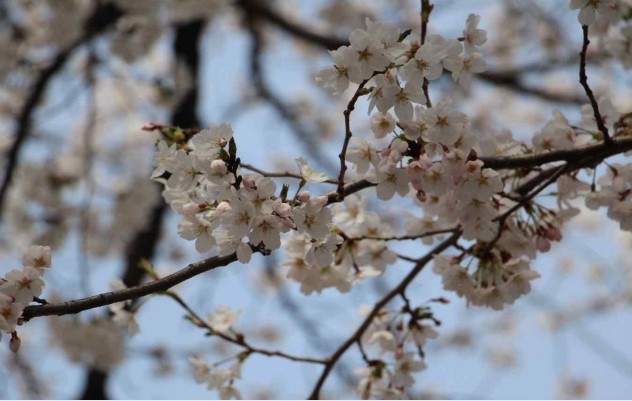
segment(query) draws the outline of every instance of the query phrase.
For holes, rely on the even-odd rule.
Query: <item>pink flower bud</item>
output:
[[[224,147],[227,145],[228,141],[226,138],[220,138],[218,142],[219,142],[219,146],[223,148]]]
[[[294,229],[296,229],[296,224],[288,217],[283,217],[282,215],[281,220],[283,226],[293,230]]]
[[[12,352],[17,353],[19,350],[21,343],[21,339],[18,337],[17,332],[13,331],[11,335],[11,338],[9,343],[9,347]]]
[[[421,165],[419,161],[414,161],[406,167],[408,178],[412,185],[414,189],[418,190],[422,190],[422,182],[424,175],[425,168]]]
[[[278,216],[283,217],[287,217],[291,214],[292,208],[289,204],[280,202],[278,203],[273,204],[273,210]]]
[[[198,203],[192,202],[191,202],[184,204],[182,207],[182,214],[186,216],[191,217],[193,216],[200,211],[200,207],[199,207]]]
[[[562,238],[562,234],[560,230],[556,227],[552,226],[548,226],[544,231],[543,236],[552,241],[557,241],[559,242]]]
[[[418,190],[416,194],[416,198],[421,202],[425,202],[427,200],[426,193],[422,190]]]
[[[254,180],[250,178],[245,177],[244,176],[242,180],[242,184],[245,188],[250,189],[254,189],[256,188],[256,184]]]
[[[231,211],[232,209],[229,203],[225,201],[221,201],[216,208],[216,213],[219,213],[220,215],[221,216],[225,214],[227,212]]]
[[[549,240],[539,235],[536,239],[536,246],[539,251],[544,253],[549,251],[551,247],[551,244]]]
[[[328,197],[323,195],[312,199],[312,201],[315,206],[322,207],[326,206],[328,201]]]
[[[302,202],[307,202],[310,198],[310,192],[308,191],[301,191],[297,196],[297,200],[301,201]]]

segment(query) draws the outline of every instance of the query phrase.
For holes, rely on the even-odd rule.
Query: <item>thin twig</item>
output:
[[[194,320],[194,324],[207,330],[214,335],[219,337],[226,341],[239,346],[245,348],[247,353],[254,353],[272,357],[274,356],[298,362],[303,362],[317,364],[324,364],[327,362],[323,359],[312,358],[306,357],[296,356],[278,351],[271,351],[255,347],[247,343],[243,336],[237,336],[234,338],[226,334],[219,332],[214,329],[198,314],[176,293],[172,291],[166,291],[163,294],[168,296],[175,300],[178,304],[184,308]]]
[[[480,160],[484,163],[484,167],[491,168],[496,170],[507,169],[531,168],[540,166],[546,163],[558,161],[565,161],[569,163],[579,162],[588,157],[592,159],[603,159],[632,149],[632,137],[614,138],[609,144],[601,143],[570,149],[550,151],[531,155],[521,156],[481,157]]]
[[[580,53],[580,60],[579,79],[581,84],[589,99],[591,105],[598,129],[602,133],[605,144],[612,144],[612,139],[609,134],[608,130],[603,121],[598,105],[597,101],[588,83],[588,78],[586,72],[586,55],[588,46],[590,42],[588,36],[588,25],[582,25],[583,39],[582,49]]]
[[[392,236],[386,236],[382,237],[378,236],[371,236],[349,237],[345,236],[345,238],[352,241],[369,240],[395,241],[417,240],[425,237],[456,232],[459,228],[450,228],[448,229],[440,229],[426,232],[416,235]]]
[[[191,278],[215,268],[225,266],[237,260],[236,252],[225,256],[216,256],[194,263],[190,264],[186,267],[170,275],[164,277],[160,279],[136,286],[120,290],[100,294],[90,297],[60,303],[50,304],[39,306],[29,306],[23,310],[22,318],[27,321],[34,317],[55,315],[58,316],[69,314],[75,314],[86,310],[134,299],[151,294],[166,291],[170,288]]]
[[[340,165],[340,169],[338,179],[338,186],[337,190],[340,200],[343,200],[345,196],[345,186],[344,179],[347,168],[346,163],[346,154],[349,142],[352,136],[350,125],[350,118],[351,114],[355,108],[355,104],[363,92],[363,88],[369,80],[364,80],[358,87],[343,113],[345,122],[345,136],[340,154],[339,153]]]
[[[327,359],[327,363],[312,392],[308,399],[318,399],[322,387],[334,366],[337,362],[350,347],[360,339],[380,310],[384,308],[390,301],[404,290],[415,278],[428,263],[432,260],[434,255],[442,252],[455,244],[461,235],[460,231],[455,233],[435,247],[423,257],[418,260],[415,266],[407,276],[398,285],[375,304],[373,308],[355,332]]]
[[[244,163],[240,163],[240,167],[255,172],[264,176],[264,177],[279,178],[293,178],[301,180],[304,179],[301,175],[288,172],[267,172],[251,165]],[[332,179],[328,179],[322,182],[333,184],[337,184],[339,181]]]
[[[430,15],[434,7],[429,0],[421,0],[421,10],[420,14],[421,18],[421,29],[420,44],[422,47],[425,42],[426,37],[427,33],[427,27],[429,20]],[[422,89],[426,99],[426,107],[430,108],[432,105],[429,94],[429,88],[428,90],[429,83],[428,79],[424,77],[422,85]]]
[[[504,230],[505,224],[510,215],[527,204],[533,198],[547,187],[564,173],[567,171],[568,164],[557,167],[553,174],[552,174],[536,189],[521,198],[522,199],[506,211],[492,220],[498,222],[498,230],[495,236],[487,245],[482,253],[485,254],[491,250],[501,237]]]

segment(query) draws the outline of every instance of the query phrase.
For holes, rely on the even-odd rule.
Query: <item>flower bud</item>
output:
[[[9,342],[9,347],[12,352],[17,353],[19,350],[21,343],[21,339],[18,337],[17,332],[14,331],[11,335],[11,338]]]

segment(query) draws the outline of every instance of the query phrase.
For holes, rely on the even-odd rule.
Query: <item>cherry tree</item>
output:
[[[1,240],[4,266],[0,280],[0,336],[9,383],[23,384],[24,395],[41,398],[55,390],[38,356],[52,349],[84,370],[75,398],[109,398],[113,374],[134,357],[153,361],[155,375],[178,376],[189,386],[203,383],[214,397],[403,398],[481,396],[433,392],[422,379],[433,370],[435,355],[487,334],[468,332],[464,342],[456,327],[442,323],[450,308],[461,308],[474,319],[491,309],[506,325],[525,303],[553,304],[555,291],[534,290],[542,280],[563,281],[550,258],[580,229],[584,240],[609,250],[610,264],[625,256],[632,228],[632,168],[626,159],[632,149],[629,81],[632,3],[624,0],[549,2],[361,2],[271,3],[256,1],[14,1],[2,6],[0,74],[3,130],[11,133],[0,142],[4,165],[0,195]],[[595,281],[587,296],[547,310],[548,327],[552,332],[590,315],[624,309],[632,301],[629,266],[586,268],[581,260],[567,263],[592,272]],[[289,369],[304,365],[309,379],[286,392],[264,387],[269,370]],[[620,371],[632,372],[630,358],[584,330],[580,337]],[[559,373],[559,396],[585,396],[587,381]],[[186,321],[167,344],[141,342],[182,320]],[[516,355],[497,353],[490,358],[497,367],[510,366]],[[605,237],[587,231],[600,224],[615,228]],[[273,309],[263,307],[266,299],[279,302]],[[11,385],[7,397],[23,393]]]

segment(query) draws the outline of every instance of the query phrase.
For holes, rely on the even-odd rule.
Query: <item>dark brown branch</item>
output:
[[[343,200],[345,195],[344,179],[347,168],[346,163],[346,154],[349,142],[352,136],[350,121],[351,114],[355,108],[355,104],[363,92],[363,88],[369,80],[364,80],[358,87],[349,102],[346,109],[343,113],[344,117],[345,131],[345,136],[340,154],[339,153],[340,167],[338,178],[338,185],[337,190],[340,200]]]
[[[597,101],[588,83],[588,78],[586,72],[586,55],[588,46],[590,42],[588,36],[588,25],[582,25],[583,39],[582,49],[580,53],[580,59],[579,80],[590,102],[598,129],[602,133],[605,144],[612,144],[612,139],[609,134],[608,130],[603,121],[598,105]]]
[[[421,25],[420,44],[424,45],[427,33],[427,29],[430,15],[434,7],[429,0],[421,0],[421,10],[420,14],[421,18]],[[429,83],[428,79],[424,77],[423,79],[422,88],[424,95],[426,99],[426,107],[432,107],[432,103],[430,99],[428,87]]]
[[[237,260],[236,253],[225,256],[218,256],[206,259],[189,265],[181,270],[157,280],[133,287],[101,294],[86,298],[59,303],[36,306],[28,306],[23,312],[22,317],[27,321],[35,317],[56,315],[57,316],[71,314],[75,314],[87,310],[129,300],[156,293],[163,292],[176,285],[210,270],[227,265]]]
[[[324,370],[308,399],[319,399],[320,391],[329,374],[336,363],[351,346],[359,340],[370,325],[377,314],[395,297],[407,288],[407,287],[430,261],[432,261],[433,257],[454,245],[461,236],[461,232],[456,232],[449,237],[434,248],[418,261],[409,274],[392,290],[376,303],[361,325],[357,329],[329,358]]]
[[[483,162],[485,167],[497,170],[507,169],[528,168],[537,167],[550,162],[565,161],[569,163],[576,163],[589,158],[592,160],[602,160],[606,158],[632,149],[632,137],[625,137],[612,139],[610,144],[601,143],[565,150],[559,150],[524,156],[490,157],[483,157],[479,159]]]

